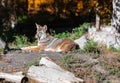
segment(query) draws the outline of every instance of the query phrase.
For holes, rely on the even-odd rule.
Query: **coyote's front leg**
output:
[[[21,48],[21,50],[25,50],[28,51],[26,50],[31,51],[39,51],[44,50],[44,47],[42,46],[31,46],[27,47],[25,47]]]

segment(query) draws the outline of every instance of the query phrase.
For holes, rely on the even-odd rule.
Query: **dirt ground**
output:
[[[74,73],[76,76],[81,78],[85,80],[85,83],[120,83],[120,54],[116,53],[107,53],[99,54],[101,55],[90,53],[92,54],[87,54],[79,51],[70,53],[69,54],[65,54],[50,52],[45,52],[43,51],[39,52],[15,51],[11,51],[4,55],[0,54],[0,72],[5,72],[9,73],[23,71],[29,66],[26,65],[33,63],[31,62],[39,61],[41,57],[48,57],[55,61],[58,64],[62,67]]]
[[[60,53],[46,52],[42,51],[44,52],[38,52],[34,51],[36,52],[32,52],[26,51],[27,52],[23,51],[25,52],[19,51],[12,51],[10,52],[6,53],[8,54],[2,55],[1,53],[0,58],[0,71],[5,72],[11,73],[12,72],[17,72],[22,71],[25,67],[25,65],[33,62],[36,61],[40,60],[41,57],[49,57],[54,60],[58,60],[62,55]]]

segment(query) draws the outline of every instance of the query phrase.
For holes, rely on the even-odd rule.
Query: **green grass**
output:
[[[62,57],[60,65],[64,68],[70,70],[71,72],[71,68],[73,64],[78,63],[82,63],[84,61],[79,58],[74,57],[74,54],[70,54],[72,53],[68,54],[70,53],[66,54]]]
[[[89,55],[93,58],[98,58],[100,56],[101,50],[100,52],[100,48],[97,43],[98,42],[94,42],[94,40],[89,40],[85,46],[84,46],[83,50],[85,53],[89,53]]]
[[[65,55],[62,59],[62,66],[66,68],[69,68],[69,65],[75,61],[75,60],[72,55]]]
[[[107,49],[110,51],[114,52],[119,51],[117,49],[112,46],[111,46]]]
[[[85,45],[83,50],[85,50],[83,51],[90,53],[88,52],[93,53],[97,53],[98,51],[98,45],[95,41],[94,43],[94,40],[89,40],[86,45]]]
[[[35,60],[30,62],[29,62],[25,64],[25,67],[29,67],[33,65],[35,66],[39,66],[39,60]]]
[[[115,52],[119,54],[120,54],[120,47],[118,48],[116,48],[112,46],[111,46],[107,49],[111,52]]]
[[[113,75],[119,77],[120,79],[120,68],[118,67],[111,66],[103,62],[100,62],[102,67],[104,68],[108,71],[109,75]]]
[[[94,71],[93,76],[97,81],[101,81],[105,78],[104,77],[100,72],[95,72]]]
[[[0,48],[0,52],[4,51],[3,50],[3,48]]]

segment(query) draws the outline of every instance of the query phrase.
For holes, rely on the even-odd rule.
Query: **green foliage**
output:
[[[60,33],[53,35],[58,38],[69,38],[70,37],[70,33],[68,32],[64,32]]]
[[[14,36],[15,38],[15,43],[17,47],[21,47],[25,46],[29,44],[28,42],[28,38],[25,36]]]
[[[89,53],[92,58],[98,58],[100,56],[101,50],[96,41],[95,43],[94,40],[89,40],[85,46],[84,47],[83,51],[87,53]]]
[[[28,18],[28,17],[24,15],[25,16],[19,16],[17,21],[19,22],[17,23],[24,23]]]
[[[87,41],[89,42],[84,46],[84,51],[86,52],[97,53],[98,51],[98,44],[92,40]]]
[[[88,29],[90,25],[90,23],[84,23],[78,27],[74,28],[73,31],[73,32],[70,37],[72,38],[70,39],[77,39],[83,35]]]
[[[90,23],[83,23],[85,24],[78,26],[80,27],[76,27],[74,28],[72,33],[68,32],[58,33],[60,34],[55,34],[54,36],[58,38],[69,38],[74,40],[78,38],[84,34],[86,32],[90,25]]]

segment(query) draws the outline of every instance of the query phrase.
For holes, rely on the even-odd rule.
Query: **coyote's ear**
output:
[[[47,25],[44,25],[43,28],[44,31],[47,31]]]
[[[35,23],[37,29],[40,29],[41,27],[39,24]]]
[[[36,22],[35,24],[37,29],[39,28],[39,26]]]
[[[37,25],[39,24],[35,23],[36,26],[39,26]]]

